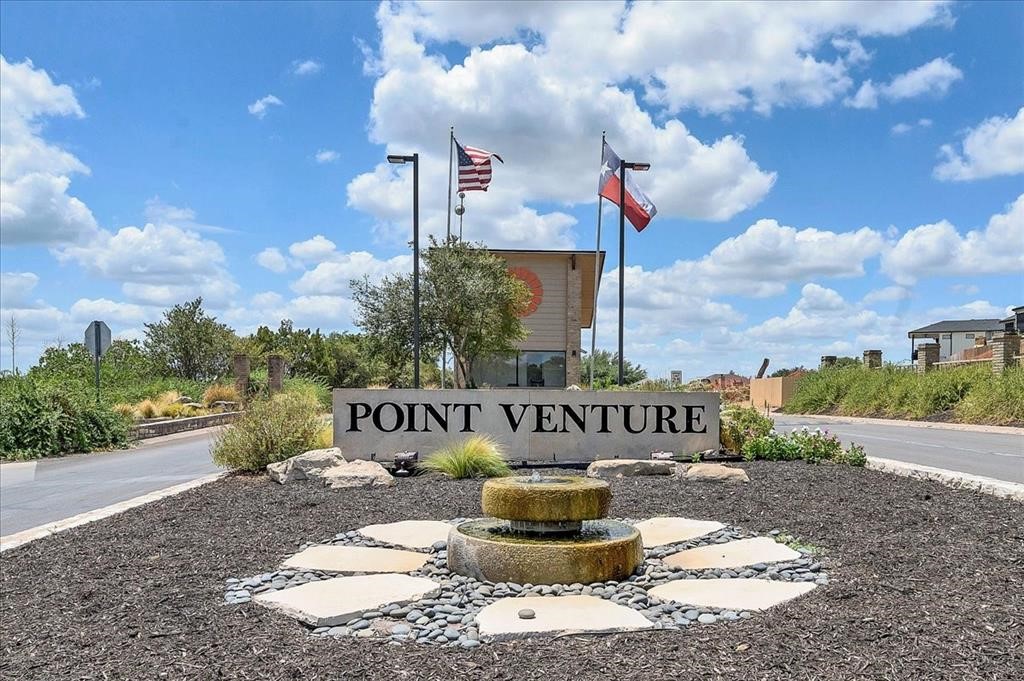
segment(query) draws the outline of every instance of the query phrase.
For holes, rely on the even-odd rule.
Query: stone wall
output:
[[[1001,373],[1008,367],[1016,365],[1018,361],[1019,354],[1021,350],[1021,340],[1019,334],[1015,332],[1004,332],[995,335],[991,342],[992,350],[992,369],[994,373]]]
[[[863,350],[863,363],[866,368],[882,368],[882,350]]]
[[[915,366],[918,373],[923,373],[932,369],[939,360],[940,347],[938,343],[925,343],[917,346],[917,359]]]
[[[248,389],[250,373],[250,358],[244,354],[235,354],[232,359],[232,369],[235,379],[235,387],[239,400],[244,402],[248,393]]]
[[[131,428],[131,439],[144,439],[184,432],[231,423],[238,418],[241,412],[226,412],[222,413],[193,417],[162,420],[136,424]]]
[[[567,308],[565,337],[566,341],[566,386],[580,384],[581,347],[580,338],[581,298],[581,275],[582,269],[577,265],[576,257],[572,256],[567,261]]]

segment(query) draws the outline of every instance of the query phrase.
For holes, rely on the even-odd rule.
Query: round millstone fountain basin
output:
[[[610,487],[604,481],[576,476],[536,476],[523,476],[489,479],[483,486],[481,501],[482,510],[487,516],[525,523],[576,523],[580,521],[600,519],[607,515],[611,497]]]
[[[620,581],[629,577],[644,560],[642,542],[638,529],[630,525],[612,520],[590,520],[583,522],[579,532],[569,535],[529,536],[512,530],[508,522],[498,519],[484,519],[464,522],[452,529],[448,538],[447,557],[449,570],[484,581],[524,584],[584,584],[612,580]]]

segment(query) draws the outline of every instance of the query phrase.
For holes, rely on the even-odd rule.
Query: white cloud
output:
[[[33,272],[1,272],[0,277],[0,307],[9,308],[26,308],[38,306],[40,302],[30,300],[30,295],[39,282],[39,277]]]
[[[986,300],[977,300],[961,305],[932,308],[926,313],[927,317],[936,321],[951,319],[982,319],[1003,318],[1007,313],[1006,309],[992,304]]]
[[[336,162],[340,158],[340,154],[336,151],[331,149],[321,149],[316,152],[314,157],[317,163],[323,164]]]
[[[97,226],[94,216],[83,202],[67,193],[73,173],[89,174],[89,168],[76,157],[58,146],[47,143],[41,135],[43,118],[59,116],[85,117],[71,86],[55,84],[45,70],[36,68],[30,60],[12,65],[0,54],[0,226],[0,242],[6,245],[27,244],[56,244],[76,241],[94,232]]]
[[[302,263],[318,263],[329,259],[336,254],[336,244],[322,235],[318,234],[307,240],[291,244],[288,249],[290,254]]]
[[[862,304],[869,304],[878,302],[897,301],[905,300],[911,297],[911,293],[909,289],[901,286],[888,286],[873,290],[866,294],[862,300]]]
[[[359,251],[348,253],[336,253],[331,261],[321,262],[314,268],[303,273],[291,286],[295,292],[307,296],[340,295],[349,293],[349,282],[353,279],[358,279],[367,276],[374,280],[389,274],[411,271],[411,256],[407,255],[396,256],[387,260],[380,260],[369,252]]]
[[[200,295],[212,306],[224,305],[239,288],[225,268],[226,259],[219,244],[172,224],[148,224],[141,228],[130,226],[113,233],[100,229],[88,243],[69,246],[53,252],[60,261],[78,263],[92,275],[121,283],[123,293],[131,300],[150,305],[172,305]]]
[[[293,75],[300,76],[311,76],[319,74],[323,68],[322,62],[312,59],[297,60],[292,63],[291,71]]]
[[[952,293],[967,295],[974,295],[980,292],[980,288],[974,284],[968,284],[958,283],[950,286],[949,289]]]
[[[986,274],[1019,273],[1024,272],[1024,193],[1008,207],[1006,212],[993,215],[984,229],[972,230],[962,236],[952,224],[945,220],[932,224],[921,225],[906,232],[882,257],[882,271],[901,284],[908,285],[925,276],[974,276]]]
[[[1024,107],[1021,107],[1013,118],[997,116],[986,119],[975,128],[968,131],[962,143],[962,149],[958,152],[953,145],[943,145],[940,149],[940,155],[944,160],[934,170],[934,176],[940,180],[955,181],[968,181],[1004,175],[1015,175],[1024,172]]]
[[[260,309],[276,307],[280,306],[283,301],[282,296],[275,292],[267,291],[256,294],[251,298],[250,303],[253,307]]]
[[[785,316],[772,317],[748,329],[745,333],[745,337],[771,343],[788,343],[797,344],[803,341],[812,340],[820,343],[828,341],[846,343],[845,347],[855,347],[849,341],[850,336],[859,334],[888,335],[904,333],[902,320],[896,317],[885,317],[872,310],[848,303],[834,290],[809,282],[803,287],[800,298]]]
[[[270,106],[283,106],[283,102],[277,97],[271,94],[265,96],[248,105],[248,112],[261,120],[265,117]]]
[[[865,81],[853,96],[844,99],[846,106],[860,109],[877,108],[880,99],[886,99],[890,101],[898,101],[926,95],[937,97],[945,95],[953,83],[963,78],[963,72],[945,58],[936,58],[929,62],[911,70],[896,76],[887,84],[876,84],[869,80]]]
[[[288,262],[278,248],[274,247],[267,247],[255,256],[257,264],[275,273],[284,273],[288,268]]]
[[[907,123],[903,122],[898,123],[892,126],[891,131],[892,135],[896,136],[905,134],[917,128],[927,128],[931,126],[933,122],[931,119],[925,118],[921,118],[916,123],[914,122]]]
[[[219,226],[205,224],[195,221],[195,211],[190,208],[173,206],[161,200],[159,196],[155,196],[145,201],[144,215],[147,221],[160,225],[171,224],[189,231],[220,233],[236,233],[237,230]]]
[[[112,325],[122,327],[130,325],[137,325],[141,322],[148,321],[160,316],[159,310],[152,308],[148,308],[135,304],[119,302],[104,298],[96,299],[81,298],[71,305],[69,313],[72,320],[78,322],[87,322],[98,319],[105,321]]]

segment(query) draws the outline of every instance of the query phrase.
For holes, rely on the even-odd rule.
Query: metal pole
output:
[[[413,230],[414,252],[414,279],[413,286],[414,308],[413,368],[414,388],[420,389],[420,303],[419,270],[420,249],[419,244],[419,196],[418,187],[419,171],[418,167],[419,159],[418,153],[413,153]]]
[[[590,389],[594,391],[594,358],[596,350],[596,335],[598,303],[598,296],[601,274],[600,247],[602,220],[603,197],[599,193],[595,257],[595,265],[594,288],[592,319],[592,333],[590,353],[589,381]],[[601,160],[603,165],[605,139],[605,131],[602,131]]]
[[[100,404],[100,375],[101,333],[100,324],[98,321],[94,321],[94,338],[96,353],[94,362],[95,366],[96,402]]]
[[[625,260],[624,256],[625,240],[625,184],[626,162],[620,158],[619,175],[620,182],[619,203],[620,208],[619,225],[619,278],[618,341],[618,386],[624,385],[624,268]]]
[[[454,142],[454,126],[450,126],[450,133],[448,188],[447,205],[446,248],[451,238],[451,223],[452,181]],[[445,389],[447,365],[447,343],[442,349],[441,389]]]

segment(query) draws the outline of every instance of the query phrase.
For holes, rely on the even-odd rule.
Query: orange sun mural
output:
[[[526,317],[531,315],[537,310],[543,299],[543,286],[538,276],[531,269],[524,267],[513,267],[509,269],[509,273],[524,282],[532,294],[531,298],[521,316]]]

